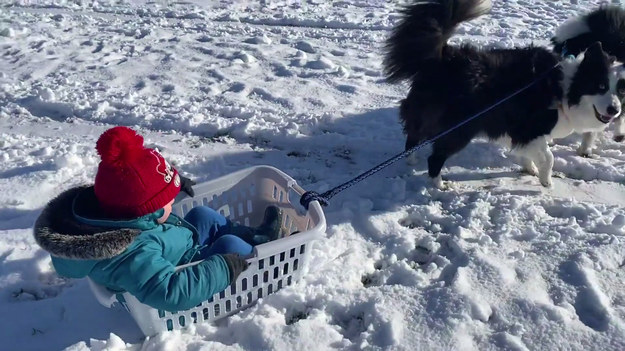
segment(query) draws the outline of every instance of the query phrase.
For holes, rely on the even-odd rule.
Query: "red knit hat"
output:
[[[124,127],[114,127],[103,133],[97,141],[96,148],[101,158],[95,181],[95,194],[101,207],[108,215],[120,218],[135,218],[157,211],[173,200],[180,191],[180,178],[177,171],[173,169],[157,150],[143,147],[143,137],[130,128]]]

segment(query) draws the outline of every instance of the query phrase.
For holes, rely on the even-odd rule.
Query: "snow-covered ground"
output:
[[[581,138],[575,135],[554,144],[556,178],[553,189],[543,189],[536,178],[520,174],[518,166],[498,146],[478,140],[449,161],[446,173],[458,186],[445,193],[431,188],[425,174],[424,150],[416,170],[400,163],[335,197],[326,211],[328,226],[326,238],[315,243],[310,273],[303,281],[266,298],[252,308],[213,325],[199,325],[187,331],[163,334],[145,341],[128,313],[99,306],[85,281],[59,278],[51,268],[49,256],[35,244],[30,230],[44,203],[63,190],[92,181],[99,160],[93,146],[100,133],[115,124],[138,128],[152,146],[158,146],[182,172],[201,182],[251,165],[268,164],[284,170],[309,190],[325,191],[403,150],[404,139],[397,118],[397,102],[406,95],[407,86],[386,84],[380,70],[383,41],[398,18],[397,5],[383,0],[186,2],[110,1],[86,6],[87,1],[18,1],[0,3],[0,312],[0,350],[244,349],[307,350],[348,349],[456,350],[625,350],[625,145],[613,142],[609,131],[600,139],[596,158],[585,159],[574,154]],[[455,39],[488,46],[546,45],[556,26],[567,18],[596,7],[601,1],[495,0],[492,14],[463,26]]]

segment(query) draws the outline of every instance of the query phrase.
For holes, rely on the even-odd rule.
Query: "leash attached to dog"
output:
[[[543,73],[533,81],[493,104],[477,113],[471,116],[454,126],[429,139],[424,141],[376,166],[352,179],[329,190],[321,194],[313,191],[308,191],[303,194],[300,199],[300,203],[307,211],[311,201],[317,201],[323,206],[328,206],[330,199],[339,193],[360,182],[387,167],[399,160],[406,157],[415,151],[429,144],[470,122],[521,93],[544,79],[561,64],[558,63]]]

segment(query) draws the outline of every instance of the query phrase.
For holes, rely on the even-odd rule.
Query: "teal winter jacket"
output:
[[[102,217],[92,187],[70,189],[48,203],[35,224],[34,235],[39,245],[50,253],[55,270],[61,275],[72,278],[90,277],[94,282],[118,292],[127,291],[140,301],[155,308],[172,312],[189,309],[208,299],[213,295],[225,289],[230,283],[230,271],[224,258],[219,255],[210,256],[198,264],[175,271],[176,267],[197,260],[197,254],[201,248],[198,242],[197,230],[189,223],[173,214],[162,225],[156,221],[164,214],[163,209],[136,219],[124,220],[113,220]]]

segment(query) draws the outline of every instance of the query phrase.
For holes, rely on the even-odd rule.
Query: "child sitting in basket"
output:
[[[251,254],[254,245],[276,239],[280,236],[282,213],[275,205],[267,207],[263,223],[257,229],[235,224],[206,206],[194,207],[183,219],[171,213],[173,201],[182,188],[192,196],[191,181],[180,177],[158,151],[143,147],[143,137],[127,127],[115,127],[102,134],[95,146],[101,158],[94,186],[74,188],[63,193],[49,203],[36,221],[34,235],[39,245],[51,254],[54,267],[59,274],[71,278],[89,277],[96,283],[116,292],[128,291],[140,301],[155,308],[172,312],[192,308],[228,287],[249,264],[241,257]],[[199,264],[176,271],[176,266],[202,260]]]

